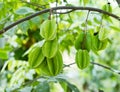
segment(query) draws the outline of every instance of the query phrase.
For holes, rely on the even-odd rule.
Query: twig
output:
[[[87,31],[87,24],[88,18],[90,11],[90,9],[87,14],[87,16],[85,22],[85,29],[83,30]]]
[[[109,70],[115,73],[120,74],[120,71],[112,68],[98,63],[92,62],[90,63],[96,65],[97,65],[104,68]]]
[[[112,68],[98,63],[92,62],[90,62],[91,64],[99,66],[106,69],[118,74],[120,74],[120,71]],[[68,65],[64,65],[64,67],[70,67],[70,66],[75,64],[75,62],[69,64]]]
[[[75,64],[75,62],[71,63],[67,65],[64,65],[64,67],[70,67],[70,66]]]
[[[96,65],[102,67],[111,71],[113,71],[113,69],[109,67],[98,63],[92,62],[91,63],[91,64]]]
[[[26,17],[19,20],[9,25],[1,30],[0,29],[0,34],[4,33],[5,32],[11,28],[17,25],[18,24],[19,24],[32,18],[42,14],[46,13],[50,11],[50,9],[55,10],[69,9],[80,10],[88,10],[101,13],[108,15],[118,20],[119,21],[120,21],[120,17],[116,15],[105,11],[97,8],[87,7],[82,7],[68,6],[60,6],[58,7],[54,7],[49,9],[45,9],[41,11],[35,13]]]

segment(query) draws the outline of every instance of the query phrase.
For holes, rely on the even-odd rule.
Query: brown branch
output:
[[[87,10],[101,13],[108,15],[118,20],[119,21],[120,21],[120,17],[116,15],[105,11],[97,8],[87,7],[81,7],[67,6],[62,6],[58,7],[55,7],[47,9],[45,9],[41,11],[35,13],[26,17],[19,20],[9,25],[1,30],[0,29],[0,34],[1,34],[5,32],[11,28],[17,25],[18,24],[19,24],[32,18],[42,14],[46,13],[50,11],[50,9],[55,10],[60,10],[67,9],[80,10]]]
[[[75,11],[73,9],[65,12],[57,12],[53,11],[54,14],[65,14]]]

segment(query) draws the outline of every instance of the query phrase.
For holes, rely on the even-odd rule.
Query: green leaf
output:
[[[30,26],[29,21],[26,21],[21,23],[17,26],[21,29],[21,31],[24,33],[28,30]]]
[[[61,77],[57,77],[56,79],[60,82],[65,82],[70,89],[74,92],[80,92],[78,88],[74,85],[70,83],[70,82],[65,79]]]
[[[8,51],[7,51],[0,49],[0,59],[8,59]]]
[[[109,35],[109,31],[107,29],[103,28],[101,28],[101,30],[99,32],[99,40],[105,40]]]
[[[39,83],[35,89],[34,88],[33,92],[50,92],[50,88],[48,82],[46,81],[42,81],[44,82]]]
[[[92,25],[92,23],[89,19],[87,22],[88,25]]]
[[[15,26],[11,28],[6,32],[3,34],[11,36],[15,35],[16,30],[17,32],[17,27]],[[4,28],[5,27],[9,26],[12,22],[13,21],[9,21],[5,24]]]
[[[110,4],[106,4],[104,5],[103,5],[102,9],[105,11],[112,13],[112,8]],[[109,20],[108,16],[109,17],[110,16],[103,14],[103,17],[104,19],[108,18],[107,20]]]
[[[95,23],[100,24],[100,20],[99,19],[95,17],[94,19],[93,19]]]
[[[42,14],[40,17],[45,20],[48,19],[49,15],[49,13],[44,13],[46,14]]]
[[[114,26],[110,26],[110,28],[111,28],[115,31],[116,31],[120,32],[120,28]]]
[[[59,82],[61,86],[64,90],[64,92],[67,92],[68,88],[67,83],[63,82]]]
[[[106,11],[111,13],[112,12],[112,8],[110,4],[107,4],[103,5],[102,9]]]
[[[34,13],[36,12],[31,8],[27,7],[20,7],[19,9],[14,12],[19,15],[24,15]]]
[[[0,10],[4,7],[4,3],[2,2],[0,2]]]
[[[4,48],[5,44],[5,38],[0,38],[0,48]]]
[[[32,18],[30,21],[35,24],[38,25],[40,25],[40,20],[41,20],[39,16]]]
[[[83,0],[84,5],[88,4],[89,2],[89,0]]]
[[[29,52],[30,54],[30,52],[34,47],[38,46],[42,47],[45,41],[46,40],[42,40],[32,45],[22,56],[23,57],[27,55]]]
[[[20,92],[31,92],[32,88],[33,87],[25,87],[21,89]]]

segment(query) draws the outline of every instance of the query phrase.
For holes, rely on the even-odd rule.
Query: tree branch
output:
[[[92,62],[91,63],[91,64],[99,66],[111,71],[115,73],[120,74],[120,71],[118,70],[116,70],[112,68],[98,63]]]
[[[46,13],[50,11],[50,9],[54,11],[55,10],[60,10],[67,9],[80,10],[87,10],[101,13],[108,15],[118,20],[119,21],[120,21],[120,17],[116,15],[105,11],[97,8],[87,7],[81,7],[67,6],[61,6],[59,7],[55,7],[47,9],[45,9],[41,11],[35,13],[26,17],[19,20],[9,25],[1,30],[0,29],[0,34],[4,33],[5,32],[11,28],[17,25],[18,24],[19,24],[32,18],[42,14]]]
[[[112,68],[98,63],[92,62],[90,62],[91,64],[99,66],[106,69],[115,73],[120,74],[120,71],[118,70],[116,70]],[[75,62],[69,64],[68,65],[64,65],[64,67],[70,67],[70,66],[75,64]]]
[[[55,11],[56,12],[53,11],[54,14],[65,14],[75,11],[73,9],[65,12],[57,12]]]

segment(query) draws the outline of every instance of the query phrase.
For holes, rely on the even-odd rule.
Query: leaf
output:
[[[100,32],[99,30],[99,40],[104,40],[108,37],[109,33],[109,31],[104,28],[101,28]]]
[[[28,21],[26,21],[21,23],[17,26],[21,29],[21,31],[24,33],[29,29],[30,25]]]
[[[2,2],[0,2],[0,10],[4,7],[4,3]]]
[[[89,0],[83,0],[84,6],[89,3]]]
[[[60,82],[65,82],[70,89],[74,92],[80,92],[78,88],[74,85],[70,83],[70,82],[65,79],[61,77],[56,77],[56,79]]]
[[[100,24],[100,20],[99,19],[95,17],[93,20],[95,21],[93,22],[97,22],[95,23]]]
[[[45,13],[40,16],[42,20],[43,19],[45,20],[48,19],[49,15],[49,14],[50,13]]]
[[[24,15],[32,13],[36,13],[35,12],[32,8],[26,7],[20,7],[19,9],[14,12],[19,15]]]
[[[7,51],[0,49],[0,59],[8,59],[8,51]]]
[[[92,21],[88,20],[87,23],[88,25],[92,25]]]
[[[120,32],[120,28],[114,26],[110,26],[110,28],[111,28],[115,31],[116,31]]]
[[[5,44],[5,38],[0,38],[0,48],[4,48]]]
[[[104,5],[103,5],[102,9],[105,11],[112,13],[112,8],[110,4],[106,4]],[[109,20],[108,16],[109,17],[110,16],[103,14],[103,18]]]
[[[63,82],[59,82],[61,86],[64,90],[64,92],[67,92],[68,88],[67,83]]]
[[[32,18],[30,21],[36,25],[40,25],[40,20],[41,20],[39,16]]]
[[[15,35],[15,33],[17,30],[17,26],[15,26],[13,27],[3,34],[11,36]],[[13,21],[9,21],[3,26],[5,27],[9,26],[12,22]]]
[[[33,87],[25,87],[21,89],[20,92],[31,92],[32,88]]]
[[[50,88],[48,82],[46,81],[42,81],[44,82],[39,83],[35,89],[34,88],[33,92],[50,92]]]
[[[23,57],[27,55],[34,47],[38,46],[42,47],[45,41],[46,40],[42,40],[32,45],[22,56]]]

